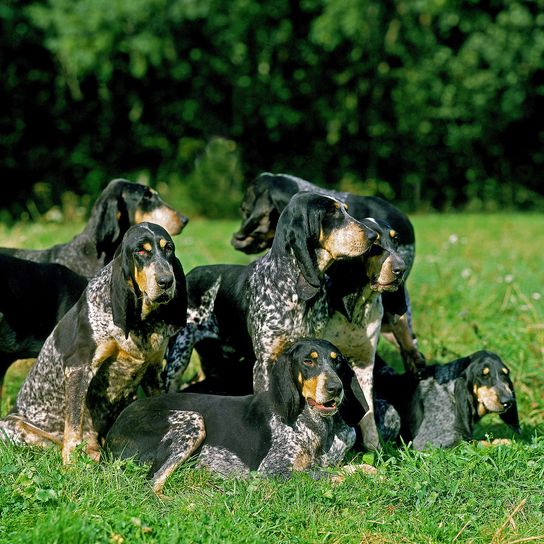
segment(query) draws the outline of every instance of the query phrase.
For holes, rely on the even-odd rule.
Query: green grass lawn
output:
[[[133,463],[107,459],[96,465],[81,454],[73,466],[63,468],[59,451],[17,447],[0,447],[0,542],[67,543],[195,542],[338,543],[501,543],[544,542],[544,219],[539,215],[429,215],[413,217],[418,242],[416,263],[408,282],[419,343],[428,360],[444,362],[479,349],[495,350],[510,366],[517,393],[523,435],[515,438],[496,416],[488,416],[476,429],[477,438],[513,438],[511,444],[488,447],[478,441],[447,450],[420,452],[387,446],[377,455],[352,454],[355,462],[371,462],[377,469],[374,474],[354,473],[338,485],[296,474],[288,481],[222,479],[188,466],[178,470],[164,488],[169,500],[157,500],[145,478],[146,469]],[[193,220],[176,240],[177,253],[187,273],[194,265],[219,262],[246,263],[251,259],[233,250],[228,241],[238,222]],[[69,239],[81,226],[36,225],[0,229],[0,246],[41,247]],[[12,403],[28,365],[19,363],[9,370],[2,415]],[[379,345],[380,352],[397,367],[401,361],[389,345]]]

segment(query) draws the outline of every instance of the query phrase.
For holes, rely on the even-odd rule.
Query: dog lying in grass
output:
[[[269,390],[241,397],[187,393],[174,393],[137,400],[124,410],[111,428],[107,436],[106,445],[115,456],[123,458],[135,457],[139,462],[151,464],[150,475],[155,493],[161,494],[166,479],[180,465],[191,457],[196,457],[198,467],[204,467],[223,475],[248,475],[251,470],[264,475],[289,475],[291,471],[303,471],[340,462],[355,440],[355,430],[344,422],[337,413],[343,406],[350,413],[360,411],[364,400],[354,375],[345,359],[333,344],[323,340],[303,339],[286,348],[271,369]]]
[[[497,354],[487,351],[479,351],[445,364],[430,365],[423,369],[420,382],[408,373],[398,374],[380,358],[376,360],[374,381],[376,398],[375,405],[377,424],[383,440],[393,440],[399,437],[406,443],[411,442],[414,449],[421,450],[429,446],[446,448],[453,446],[464,440],[472,439],[474,426],[485,414],[498,413],[501,419],[516,432],[520,432],[519,420],[513,383],[510,378],[510,371]]]

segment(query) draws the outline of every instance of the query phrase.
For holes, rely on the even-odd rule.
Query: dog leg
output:
[[[163,496],[163,489],[166,480],[174,471],[180,465],[196,452],[204,440],[206,435],[205,431],[204,420],[201,415],[195,412],[179,411],[172,411],[171,415],[168,417],[169,429],[161,441],[161,444],[157,450],[166,449],[166,459],[156,459],[150,471],[153,489],[158,496]]]
[[[371,451],[381,449],[379,434],[375,420],[373,396],[373,371],[374,365],[370,364],[362,366],[358,361],[354,361],[353,370],[367,402],[369,409],[365,414],[359,423],[362,435],[364,446]]]

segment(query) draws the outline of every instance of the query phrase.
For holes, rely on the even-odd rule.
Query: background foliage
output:
[[[121,176],[166,185],[187,197],[196,212],[229,216],[237,205],[242,182],[265,170],[291,172],[321,184],[383,195],[410,209],[461,207],[486,210],[506,206],[531,209],[541,204],[544,157],[544,127],[537,113],[544,110],[544,0],[230,0],[5,0],[0,8],[0,70],[3,78],[0,88],[0,174],[5,181],[2,205],[13,214],[39,214],[60,201],[64,189],[93,197],[111,178]]]

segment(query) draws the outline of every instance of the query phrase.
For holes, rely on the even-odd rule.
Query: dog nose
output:
[[[507,399],[503,399],[502,401],[502,405],[505,410],[506,410],[510,409],[513,405],[514,404],[514,400],[513,398],[509,398]]]
[[[186,226],[189,221],[189,219],[188,217],[181,214],[180,215],[180,221],[183,226]]]
[[[402,265],[398,264],[399,265],[394,266],[392,270],[394,275],[398,277],[402,276],[404,274],[406,267]]]
[[[326,387],[327,393],[331,395],[331,397],[338,397],[341,395],[343,387],[341,382],[334,380],[333,380],[327,383]]]
[[[172,274],[163,274],[157,276],[157,283],[160,288],[165,290],[171,287],[174,281],[174,278]]]

